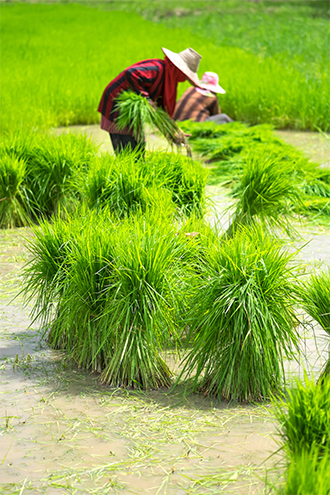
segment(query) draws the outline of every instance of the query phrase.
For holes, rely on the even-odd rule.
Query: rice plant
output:
[[[263,399],[280,388],[284,379],[284,358],[292,359],[298,351],[299,334],[297,328],[297,319],[294,313],[295,296],[294,283],[295,278],[292,263],[294,255],[287,252],[283,247],[281,242],[265,234],[260,227],[240,228],[232,239],[214,242],[208,249],[199,265],[200,278],[187,320],[190,327],[187,352],[184,364],[183,375],[188,376],[195,375],[192,381],[193,389],[228,400],[250,401]]]
[[[1,158],[0,165],[0,228],[9,228],[25,226],[29,224],[24,187],[22,186],[26,173],[26,164],[23,159],[12,157],[9,155],[4,154]]]
[[[180,123],[180,127],[186,132],[192,135],[189,139],[192,143],[195,151],[208,158],[210,161],[225,159],[243,151],[247,151],[252,147],[259,143],[270,145],[284,145],[279,138],[277,138],[273,132],[273,127],[265,124],[250,127],[246,124],[238,122],[229,123],[224,125],[219,125],[209,122],[200,123],[187,121]]]
[[[78,136],[71,134],[64,134],[58,137],[46,138],[39,144],[34,151],[34,155],[29,164],[29,172],[26,181],[34,199],[36,215],[50,215],[64,207],[70,210],[76,203],[78,192],[76,186],[79,174],[83,173],[96,151],[96,146],[84,135]]]
[[[164,212],[166,204],[169,215],[174,213],[174,207],[178,214],[190,215],[196,213],[203,215],[206,202],[205,194],[206,170],[197,162],[192,164],[190,160],[181,155],[173,153],[147,153],[145,161],[135,159],[135,153],[125,151],[115,157],[104,155],[93,160],[86,176],[82,176],[81,185],[82,196],[90,208],[99,208],[107,207],[120,218],[139,212],[144,212],[149,208],[162,204]]]
[[[292,457],[285,472],[285,478],[284,487],[280,487],[275,490],[275,495],[311,495],[315,494],[320,495],[329,495],[330,491],[330,456],[329,449],[321,455],[316,447],[309,452],[304,451],[301,455]]]
[[[65,222],[59,218],[51,225],[44,223],[31,243],[30,249],[34,257],[25,270],[25,291],[27,302],[34,303],[33,314],[42,318],[48,330],[48,340],[53,347],[65,349],[78,365],[100,371],[102,382],[115,386],[128,386],[142,388],[156,388],[169,385],[171,372],[161,356],[164,347],[178,341],[179,337],[176,321],[184,288],[183,265],[180,261],[185,249],[184,239],[176,235],[176,227],[159,212],[149,212],[149,216],[129,218],[120,222],[111,220],[109,211],[95,212],[81,212],[70,222]]]
[[[321,325],[330,338],[330,267],[318,273],[314,273],[304,284],[301,284],[301,289],[300,294],[302,306],[306,313]],[[323,374],[330,376],[330,357],[324,368]]]
[[[330,454],[328,449],[321,454],[318,448],[314,446],[309,449],[303,451],[298,455],[289,455],[285,461],[285,466],[283,479],[277,480],[276,483],[266,480],[266,486],[271,489],[271,493],[275,495],[329,495],[330,491]]]
[[[327,220],[329,215],[330,179],[329,171],[310,161],[298,150],[286,144],[272,133],[272,127],[268,125],[260,125],[249,127],[245,124],[237,122],[224,125],[218,125],[209,122],[201,123],[187,121],[179,124],[181,128],[192,135],[190,140],[195,150],[212,162],[208,183],[213,184],[219,183],[234,188],[234,195],[242,188],[241,181],[245,181],[243,187],[247,186],[247,182],[256,179],[246,174],[248,163],[252,156],[260,156],[264,162],[266,156],[272,157],[273,163],[273,172],[280,170],[282,178],[286,174],[292,185],[295,184],[297,194],[288,195],[287,207],[297,215],[323,219]],[[263,211],[267,217],[273,208],[274,214],[280,205],[276,205],[276,197],[272,209],[271,205],[267,212]],[[256,201],[248,193],[247,200]],[[251,193],[251,188],[247,191]]]
[[[97,147],[90,139],[83,135],[65,134],[58,137],[35,132],[34,134],[15,133],[8,136],[1,144],[2,155],[24,160],[26,164],[24,177],[22,180],[29,217],[35,219],[41,216],[50,216],[60,208],[64,211],[63,207],[70,210],[76,204],[79,197],[78,185],[80,175],[84,174],[91,160],[96,155]]]
[[[299,456],[307,452],[312,452],[314,448],[318,449],[321,456],[325,454],[329,455],[330,441],[330,380],[328,376],[322,382],[316,383],[313,379],[309,379],[306,374],[303,382],[296,379],[293,389],[287,389],[287,397],[273,401],[275,415],[279,423],[279,431],[280,441],[285,451],[293,456]]]
[[[184,247],[168,224],[157,225],[136,221],[128,230],[118,246],[117,270],[118,286],[113,312],[113,327],[114,350],[107,363],[101,377],[104,382],[115,386],[124,385],[146,388],[156,388],[169,385],[171,373],[160,354],[161,350],[179,338],[175,322],[178,303],[183,286],[180,282],[181,265],[177,262]]]
[[[139,164],[146,177],[150,177],[150,183],[153,179],[155,183],[170,191],[172,199],[176,206],[179,213],[189,216],[195,214],[203,216],[207,202],[205,194],[205,188],[208,172],[199,162],[193,161],[182,155],[173,153],[153,153],[147,156],[146,162]]]
[[[187,147],[188,152],[191,154],[189,146],[185,138],[183,133],[174,120],[160,107],[154,108],[145,97],[130,91],[123,91],[116,99],[116,105],[119,110],[119,114],[116,121],[117,126],[121,129],[128,127],[131,128],[136,139],[139,142],[143,141],[145,132],[146,125],[149,125],[153,128],[159,130],[170,143],[177,142],[184,143]]]
[[[49,325],[60,307],[59,302],[65,290],[68,272],[70,271],[70,255],[77,240],[84,234],[84,230],[86,215],[84,210],[79,210],[74,217],[69,217],[65,223],[59,216],[54,216],[54,220],[51,224],[46,220],[41,221],[39,225],[33,227],[34,236],[28,244],[28,248],[31,255],[31,261],[25,266],[23,274],[25,284],[22,290],[25,297],[26,304],[32,304],[33,308],[31,313],[33,317],[38,318],[43,326]]]
[[[237,200],[233,207],[234,210],[230,227],[228,229],[227,234],[232,235],[238,225],[251,225],[257,221],[259,221],[271,228],[276,227],[283,228],[288,232],[293,232],[292,225],[287,221],[292,213],[292,203],[299,203],[299,194],[297,185],[292,179],[294,171],[291,162],[279,157],[272,151],[258,149],[255,151],[251,151],[245,161],[242,175],[238,181],[232,196]]]

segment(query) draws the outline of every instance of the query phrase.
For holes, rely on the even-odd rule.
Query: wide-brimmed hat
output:
[[[201,55],[191,48],[188,48],[179,53],[173,52],[165,48],[161,48],[164,53],[174,65],[182,71],[195,86],[202,87],[200,81],[198,77],[197,72],[201,58]]]
[[[219,78],[218,74],[211,72],[205,72],[202,77],[201,82],[200,80],[201,85],[199,86],[203,89],[196,88],[196,91],[206,96],[210,91],[214,93],[219,93],[223,94],[227,92],[219,85]]]

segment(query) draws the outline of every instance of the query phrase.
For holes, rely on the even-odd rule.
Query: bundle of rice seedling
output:
[[[36,147],[29,163],[27,182],[28,187],[32,194],[36,216],[44,215],[48,216],[57,212],[59,208],[63,210],[63,207],[68,210],[73,210],[79,197],[79,192],[77,189],[80,174],[84,173],[91,160],[96,153],[97,147],[84,135],[76,135],[68,133],[57,137],[45,137]]]
[[[301,288],[300,294],[302,306],[306,313],[321,325],[330,338],[330,268],[329,268],[318,273],[314,273],[309,279],[309,280],[300,286]],[[321,377],[328,374],[330,377],[330,355],[329,359],[325,366]]]
[[[308,378],[305,372],[304,383],[296,378],[294,388],[287,390],[287,396],[281,399],[273,399],[273,403],[275,415],[280,425],[278,431],[280,437],[280,441],[285,451],[291,455],[300,455],[304,452],[310,452],[315,448],[319,449],[320,454],[329,452],[330,446],[330,377],[326,377],[322,382],[317,383],[312,379]]]
[[[25,292],[27,301],[33,304],[33,315],[42,318],[48,332],[48,341],[53,347],[65,349],[70,357],[80,366],[102,372],[101,378],[104,383],[115,386],[129,386],[141,388],[155,388],[169,385],[171,372],[161,356],[164,347],[179,340],[176,322],[184,287],[183,278],[184,265],[180,261],[185,249],[184,239],[176,235],[176,227],[158,212],[142,217],[134,217],[120,222],[111,220],[108,211],[81,213],[70,222],[64,222],[59,216],[52,226],[42,223],[38,234],[31,242],[30,249],[34,257],[25,270]]]
[[[28,135],[20,133],[7,137],[3,142],[1,147],[4,154],[24,160],[26,164],[26,173],[23,182],[26,200],[30,218],[36,218],[50,215],[62,207],[69,209],[76,203],[79,196],[78,185],[80,175],[85,172],[92,158],[96,153],[97,147],[90,139],[83,135],[65,134],[58,137],[35,133]]]
[[[193,162],[189,159],[179,154],[171,153],[156,152],[148,155],[146,161],[138,164],[143,171],[144,175],[154,181],[158,185],[170,191],[172,199],[176,206],[179,213],[186,215],[197,214],[202,217],[206,203],[205,188],[208,172],[199,162]]]
[[[182,264],[180,260],[185,248],[183,240],[177,236],[173,224],[155,218],[150,222],[140,218],[130,224],[126,224],[120,234],[120,240],[117,244],[116,272],[118,282],[116,295],[113,302],[112,313],[113,317],[112,324],[113,351],[109,358],[101,377],[103,382],[115,386],[121,385],[146,388],[156,388],[170,385],[171,372],[160,353],[168,346],[180,340],[176,323],[180,304],[185,288]]]
[[[159,130],[164,136],[170,144],[175,143],[179,145],[181,144],[185,145],[187,149],[187,153],[191,156],[191,151],[184,134],[175,121],[161,108],[156,106],[152,106],[146,98],[131,91],[124,91],[116,98],[116,106],[119,110],[119,114],[117,118],[116,123],[119,129],[123,129],[127,127],[131,129],[135,138],[139,142],[143,141],[146,128],[148,124],[154,129]]]
[[[114,157],[106,155],[97,158],[92,161],[87,175],[82,177],[82,182],[81,186],[82,196],[90,208],[96,208],[100,209],[107,207],[120,218],[139,212],[144,212],[153,206],[157,207],[162,202],[164,211],[166,203],[168,210],[168,214],[172,216],[175,208],[177,213],[188,215],[198,212],[199,216],[203,214],[206,201],[205,196],[205,187],[207,172],[199,163],[192,164],[190,160],[180,154],[155,152],[147,153],[145,161],[135,159],[135,153],[125,151]]]
[[[0,167],[0,228],[9,228],[25,226],[29,224],[26,196],[26,192],[22,184],[23,184],[26,174],[26,162],[22,159],[5,154],[1,156]]]
[[[194,150],[207,157],[210,161],[226,159],[232,156],[248,150],[258,144],[287,147],[282,141],[274,135],[272,126],[266,125],[260,125],[249,127],[245,124],[238,122],[231,123],[223,125],[219,125],[209,122],[202,123],[186,121],[179,124],[181,129],[192,135],[188,140],[193,143]]]
[[[278,397],[272,397],[273,410],[278,423],[277,431],[280,448],[278,452],[282,452],[284,463],[284,473],[281,472],[281,479],[275,483],[266,481],[267,486],[272,489],[272,493],[279,495],[309,495],[313,494],[328,495],[330,491],[330,472],[329,468],[330,458],[330,376],[326,377],[322,382],[316,383],[312,378],[308,378],[305,371],[304,382],[297,378],[293,385]]]
[[[284,473],[285,480],[284,487],[279,487],[275,492],[276,495],[310,495],[314,494],[321,495],[329,495],[330,491],[330,453],[329,449],[321,455],[318,449],[314,448],[309,452],[302,452],[302,454],[298,456],[292,456]]]
[[[298,186],[292,179],[293,170],[291,161],[281,159],[271,151],[257,149],[256,151],[251,151],[247,157],[243,166],[243,172],[233,193],[236,203],[230,208],[235,210],[229,227],[226,235],[232,235],[239,225],[253,225],[257,220],[270,227],[278,227],[285,230],[290,233],[294,231],[292,226],[288,221],[292,211],[292,204],[296,204],[300,201],[299,196]]]
[[[146,169],[141,165],[143,162],[135,160],[136,152],[124,151],[117,156],[103,155],[94,159],[91,163],[87,175],[82,177],[81,192],[82,197],[86,202],[89,208],[95,208],[99,210],[106,208],[118,218],[123,218],[138,213],[144,213],[147,209],[162,203],[163,209],[167,206],[169,215],[174,212],[175,205],[172,201],[170,192],[165,188],[160,187]]]
[[[59,302],[65,292],[67,280],[67,276],[70,271],[71,265],[71,261],[70,256],[76,243],[80,237],[84,235],[86,221],[89,219],[84,209],[80,209],[73,217],[68,216],[67,221],[63,221],[60,215],[55,216],[52,224],[46,220],[42,220],[38,226],[33,227],[34,236],[29,242],[27,246],[32,258],[25,267],[23,272],[24,284],[22,291],[25,297],[26,304],[31,304],[33,308],[31,313],[33,317],[38,318],[44,326],[49,325],[53,321],[61,306]]]
[[[265,234],[260,227],[241,228],[231,240],[214,242],[199,263],[200,281],[191,304],[191,310],[186,322],[190,326],[187,353],[184,363],[183,375],[196,375],[192,381],[193,389],[224,399],[244,401],[259,400],[268,396],[281,387],[284,375],[283,358],[292,358],[298,350],[299,337],[294,309],[296,298],[294,294],[294,274],[292,262],[294,255],[284,250],[281,242]]]
[[[62,283],[63,292],[58,300],[56,316],[51,323],[49,328],[48,341],[52,347],[64,349],[67,353],[80,367],[95,370],[101,372],[114,349],[111,334],[113,322],[113,299],[117,289],[117,280],[115,275],[114,260],[115,243],[117,239],[116,231],[117,225],[109,219],[108,214],[98,214],[91,212],[86,219],[84,227],[80,234],[76,236],[75,243],[71,243],[67,258],[68,268],[64,275]]]
[[[329,495],[330,491],[330,452],[328,449],[321,454],[319,449],[314,446],[298,455],[287,455],[285,462],[285,467],[283,476],[284,480],[276,480],[277,483],[266,481],[266,485],[271,489],[271,493],[275,495]]]

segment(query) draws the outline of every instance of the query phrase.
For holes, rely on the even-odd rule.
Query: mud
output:
[[[277,476],[274,466],[279,456],[270,456],[277,450],[276,427],[271,408],[266,405],[243,405],[220,403],[196,394],[185,396],[182,387],[170,394],[168,390],[137,392],[101,386],[97,375],[80,370],[60,352],[49,349],[43,338],[43,330],[37,322],[33,322],[29,314],[31,307],[24,307],[20,292],[22,285],[22,268],[29,258],[25,239],[33,235],[30,229],[0,230],[0,494],[92,494],[107,493],[169,495],[231,493],[240,494],[263,494],[266,468],[272,468],[271,475]],[[325,332],[313,322],[307,320],[300,330],[303,337],[303,356],[300,363],[292,362],[285,364],[290,376],[303,376],[303,368],[317,376],[328,356],[328,345]],[[299,254],[306,274],[314,267],[330,265],[330,228],[307,224],[298,226],[302,237],[291,245],[292,249],[303,246]],[[99,143],[102,151],[112,151],[108,134],[94,126],[75,127],[74,132],[84,131]],[[216,204],[220,216],[229,201],[222,189],[212,186],[207,189]],[[148,136],[148,147],[164,147],[157,137]],[[168,362],[173,365],[173,357],[168,355]]]

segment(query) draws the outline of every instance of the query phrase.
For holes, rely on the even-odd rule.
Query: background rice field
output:
[[[175,52],[191,46],[203,55],[199,73],[211,70],[219,73],[221,85],[228,91],[220,100],[221,109],[233,118],[253,124],[267,122],[281,128],[314,129],[329,130],[329,30],[326,18],[309,18],[305,12],[295,14],[289,24],[285,21],[295,10],[273,17],[278,21],[275,25],[269,13],[241,13],[238,24],[234,29],[230,9],[221,24],[222,13],[185,16],[184,29],[178,28],[176,16],[166,20],[166,26],[141,19],[135,13],[108,11],[108,4],[96,3],[93,8],[78,4],[2,4],[1,29],[2,40],[1,63],[2,97],[1,132],[64,125],[95,123],[99,121],[97,108],[104,86],[125,67],[141,59],[162,57],[161,47],[165,46]],[[129,9],[144,11],[143,3],[134,2]],[[305,23],[307,32],[303,38],[300,33]],[[180,84],[179,97],[187,86]],[[222,37],[214,35],[216,31],[223,33]],[[245,22],[246,29],[238,27]],[[289,39],[289,48],[285,48]]]

